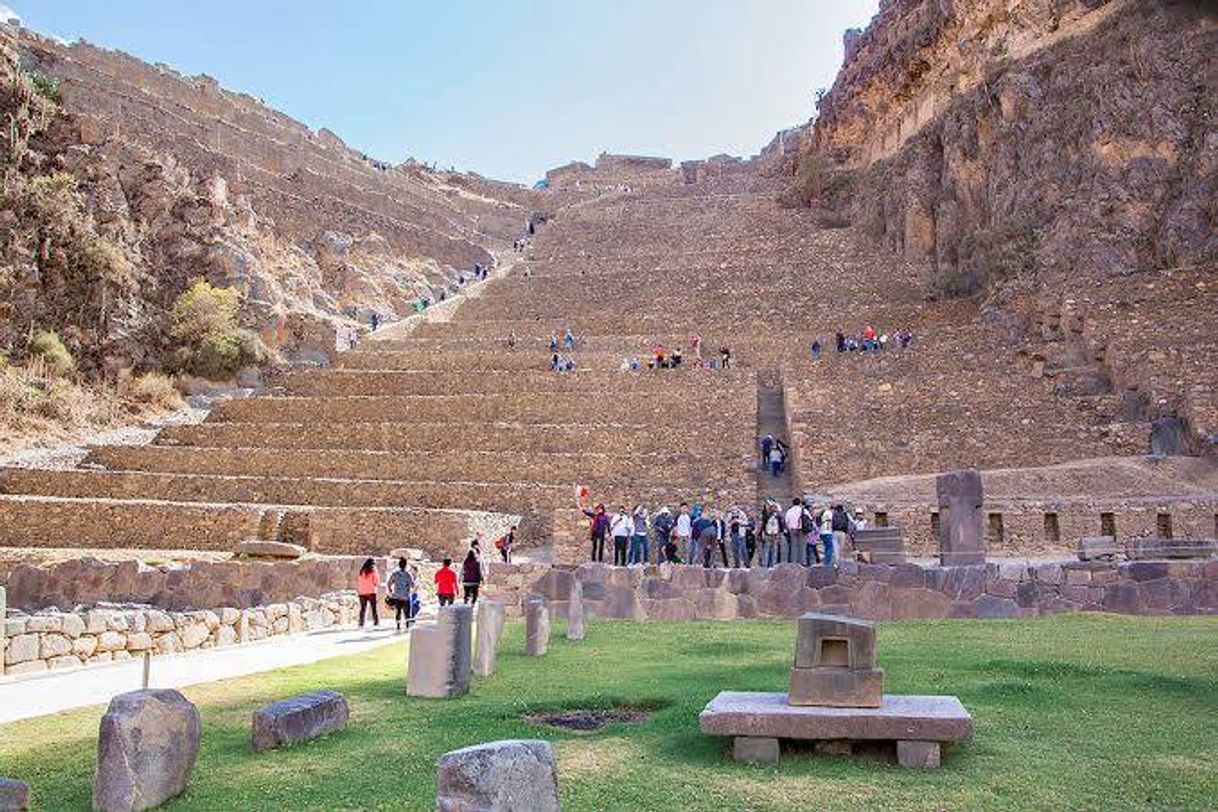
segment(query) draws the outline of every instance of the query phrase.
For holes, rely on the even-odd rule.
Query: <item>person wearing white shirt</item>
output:
[[[832,522],[833,518],[833,510],[831,506],[826,506],[823,511],[820,518],[820,538],[824,548],[823,564],[827,567],[834,565],[835,541]]]
[[[786,533],[786,556],[785,561],[789,563],[803,563],[804,553],[804,542],[803,521],[804,507],[801,500],[795,499],[784,515],[784,522]]]
[[[673,534],[678,553],[686,563],[692,563],[688,560],[692,530],[692,520],[688,503],[682,502],[679,507],[679,513],[677,517]]]
[[[610,519],[610,530],[613,542],[614,556],[614,566],[627,566],[627,551],[628,541],[633,532],[634,524],[631,514],[627,512],[625,506],[619,506],[618,510]]]

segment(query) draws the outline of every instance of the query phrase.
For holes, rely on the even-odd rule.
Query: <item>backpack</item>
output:
[[[769,535],[777,535],[780,531],[779,522],[776,514],[771,514],[767,520],[765,526],[765,533]]]
[[[803,533],[808,534],[816,531],[816,522],[806,508],[801,512],[800,523],[800,528]]]
[[[495,548],[502,551],[506,548],[507,541],[506,540],[506,536],[500,536],[494,543]]]
[[[836,532],[848,532],[849,528],[849,519],[843,509],[838,509],[833,512],[832,519],[832,529]]]

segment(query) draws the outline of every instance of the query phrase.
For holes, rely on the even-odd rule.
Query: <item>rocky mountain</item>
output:
[[[464,269],[493,263],[495,254],[523,231],[531,194],[519,187],[465,174],[433,171],[415,162],[391,166],[350,149],[333,132],[312,130],[245,94],[227,91],[207,76],[191,77],[83,42],[66,45],[24,29],[0,30],[5,114],[20,125],[11,131],[6,171],[39,199],[17,200],[10,185],[0,216],[0,348],[18,356],[32,329],[58,330],[86,372],[157,365],[167,349],[164,317],[174,299],[197,277],[241,291],[243,322],[288,359],[319,360],[333,352],[337,335],[376,312],[384,319],[411,312],[416,297],[437,298]],[[55,207],[72,212],[74,234],[51,234]]]

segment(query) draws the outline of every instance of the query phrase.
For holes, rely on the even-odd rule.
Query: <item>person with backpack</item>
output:
[[[779,507],[772,502],[767,502],[763,510],[760,522],[761,528],[761,547],[759,557],[760,566],[764,568],[772,568],[778,561],[777,553],[783,535],[782,524]]]
[[[463,563],[462,581],[463,587],[463,603],[474,605],[478,598],[478,593],[480,585],[483,581],[482,565],[474,549],[470,549]]]
[[[775,442],[768,455],[771,473],[772,477],[777,478],[781,473],[784,461],[784,454],[780,443]]]
[[[401,631],[404,618],[408,627],[413,621],[412,604],[411,597],[414,587],[414,578],[408,568],[408,560],[403,556],[398,563],[398,568],[389,577],[387,584],[387,598],[390,604],[395,610],[395,621],[397,630]]]
[[[361,629],[364,625],[367,609],[370,605],[374,628],[379,626],[379,617],[377,603],[377,593],[379,585],[379,578],[373,558],[367,558],[361,567],[357,579],[357,592],[360,606],[358,624]]]
[[[736,506],[729,512],[727,520],[732,552],[732,567],[737,568],[747,568],[751,567],[750,555],[747,549],[746,538],[749,522],[749,517],[743,508]]]
[[[834,506],[833,512],[832,527],[834,535],[835,547],[835,552],[839,557],[841,552],[846,549],[846,543],[848,535],[851,530],[851,518],[843,505],[839,504]]]
[[[583,509],[583,513],[589,518],[589,535],[591,543],[591,555],[590,560],[594,562],[603,562],[605,541],[610,529],[610,521],[603,504],[597,504],[594,510]]]
[[[665,505],[652,520],[652,528],[654,533],[657,552],[656,564],[660,564],[668,560],[667,551],[675,523],[674,519],[669,508]]]
[[[455,600],[457,585],[457,576],[451,567],[452,559],[447,557],[443,559],[441,568],[436,572],[434,579],[440,606],[452,605]]]
[[[610,531],[612,536],[614,557],[613,562],[614,566],[627,566],[627,555],[628,541],[633,532],[634,525],[632,516],[627,512],[624,505],[620,505],[617,511],[610,520]]]
[[[690,556],[693,536],[692,519],[688,503],[682,502],[679,507],[679,512],[676,518],[673,534],[673,538],[678,551],[677,557],[682,558],[687,562],[691,561]],[[674,557],[669,557],[670,562]]]
[[[495,542],[495,547],[499,550],[503,563],[511,563],[512,550],[514,545],[514,536],[518,526],[513,525],[508,532],[508,533],[501,537]]]

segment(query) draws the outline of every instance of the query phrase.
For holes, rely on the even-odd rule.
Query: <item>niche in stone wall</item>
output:
[[[875,514],[875,527],[889,527],[889,518],[887,512],[877,511]],[[1216,516],[1216,522],[1218,522],[1218,516]]]
[[[934,539],[938,540],[940,536],[940,515],[937,511],[931,513],[930,518],[931,534]]]
[[[1046,542],[1053,543],[1060,543],[1060,528],[1058,514],[1054,512],[1048,512],[1044,514],[1044,537]]]
[[[987,544],[998,545],[1003,543],[1005,537],[1003,515],[999,512],[992,512],[987,515]]]
[[[1116,539],[1116,529],[1115,514],[1111,512],[1102,512],[1100,515],[1100,525],[1101,523],[1100,534],[1103,536],[1110,536]]]
[[[1172,517],[1170,513],[1164,513],[1162,512],[1157,514],[1157,527],[1158,537],[1164,539],[1170,539],[1173,537],[1172,532]]]

